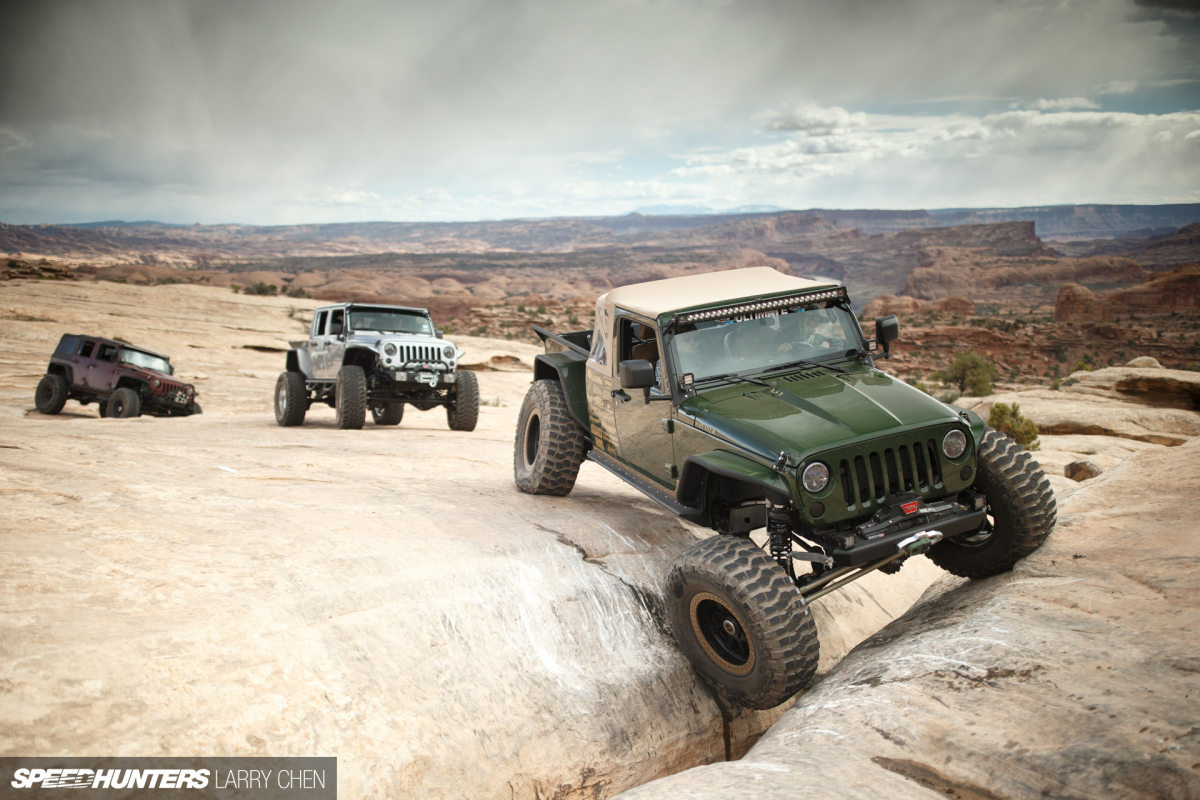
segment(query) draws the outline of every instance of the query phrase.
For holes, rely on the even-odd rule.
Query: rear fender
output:
[[[709,507],[717,498],[732,505],[757,498],[763,498],[779,505],[790,505],[792,498],[791,488],[786,480],[772,468],[735,453],[719,450],[687,457],[683,464],[676,494],[677,500],[683,505],[712,511]],[[714,495],[715,482],[725,479],[719,498]]]
[[[310,354],[307,349],[294,349],[287,352],[286,363],[286,371],[291,372],[300,372],[304,374],[307,379],[313,379],[314,375],[312,367]]]
[[[570,350],[536,355],[534,365],[534,380],[557,380],[562,387],[571,414],[590,440],[590,430],[586,390],[586,359]]]

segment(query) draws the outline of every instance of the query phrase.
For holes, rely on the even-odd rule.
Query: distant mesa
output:
[[[885,294],[878,296],[863,309],[862,315],[868,319],[882,317],[890,314],[901,315],[919,312],[929,312],[970,316],[976,313],[975,305],[968,298],[961,296],[951,296],[934,300],[923,300],[909,296]]]
[[[1136,314],[1200,310],[1200,263],[1182,264],[1170,272],[1153,274],[1142,284],[1099,296],[1091,290],[1077,283],[1067,283],[1060,288],[1056,304],[1054,319],[1058,322],[1099,322]]]
[[[729,214],[753,214],[782,212],[787,209],[775,205],[755,204],[739,206],[721,211],[715,210],[708,206],[690,205],[660,205],[637,208],[634,213],[646,216],[687,216]]]

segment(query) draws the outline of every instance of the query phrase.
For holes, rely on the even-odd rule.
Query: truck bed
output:
[[[593,331],[587,330],[556,334],[536,325],[532,328],[543,342],[547,353],[567,351],[573,352],[585,357],[589,356],[591,348]]]

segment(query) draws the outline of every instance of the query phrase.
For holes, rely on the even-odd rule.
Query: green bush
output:
[[[936,371],[932,376],[945,384],[953,386],[965,394],[972,396],[984,396],[992,394],[994,390],[992,382],[998,378],[998,372],[995,366],[983,355],[973,350],[969,350],[956,356],[945,370]]]
[[[273,295],[277,294],[278,290],[276,286],[272,284],[267,284],[261,281],[249,286],[245,287],[244,293],[250,295]]]
[[[293,298],[308,298],[311,296],[303,287],[293,286],[286,291],[287,296]]]
[[[995,403],[992,407],[987,423],[991,427],[1007,435],[1024,448],[1031,451],[1039,448],[1037,427],[1033,421],[1023,417],[1020,413],[1018,404]]]

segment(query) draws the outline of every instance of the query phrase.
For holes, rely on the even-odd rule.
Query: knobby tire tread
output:
[[[514,449],[514,477],[518,488],[526,493],[565,496],[572,490],[588,448],[587,438],[583,430],[571,415],[563,389],[556,380],[540,380],[535,382],[526,395],[519,416]],[[531,413],[539,414],[540,432],[538,451],[531,467],[527,469],[524,464],[525,440],[528,419]]]
[[[680,647],[707,684],[738,705],[756,709],[770,709],[784,702],[810,683],[816,673],[819,657],[819,642],[815,623],[797,590],[780,565],[748,538],[717,534],[689,548],[677,558],[669,575],[667,585],[672,627]],[[696,637],[691,621],[690,598],[698,590],[710,591],[717,586],[748,618],[748,627],[755,628],[758,645],[753,670],[742,678],[727,672],[709,658]]]
[[[473,431],[477,425],[479,410],[479,392],[477,378],[473,372],[465,371],[458,371],[455,380],[455,398],[452,404],[447,407],[447,416],[449,428],[455,431]]]
[[[1010,571],[1018,560],[1036,551],[1054,529],[1057,519],[1057,508],[1053,490],[1040,465],[1031,454],[1006,435],[993,429],[988,429],[981,444],[977,465],[976,488],[984,491],[994,512],[997,506],[1005,507],[1007,517],[1003,531],[997,519],[993,545],[984,551],[970,552],[950,541],[940,543],[929,551],[929,558],[941,568],[959,577],[978,578]]]

